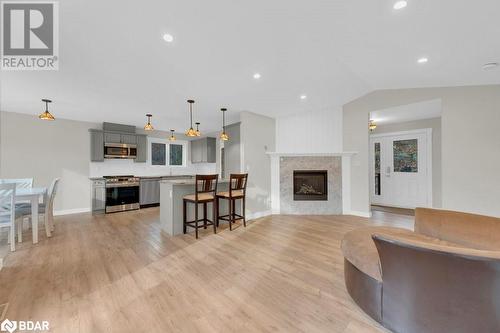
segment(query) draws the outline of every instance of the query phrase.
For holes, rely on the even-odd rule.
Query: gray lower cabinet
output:
[[[140,180],[140,205],[143,206],[152,205],[156,205],[160,203],[160,184],[161,178],[145,178]]]
[[[95,213],[100,213],[105,211],[106,197],[105,179],[100,179],[98,180],[93,180],[92,183],[92,212]]]
[[[104,133],[101,131],[90,131],[90,154],[91,152],[90,160],[93,162],[103,162],[104,160]]]
[[[216,163],[216,139],[211,137],[205,138],[191,141],[191,163]]]

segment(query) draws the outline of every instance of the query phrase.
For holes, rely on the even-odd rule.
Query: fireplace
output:
[[[327,170],[293,170],[293,187],[294,201],[328,201],[328,193]]]

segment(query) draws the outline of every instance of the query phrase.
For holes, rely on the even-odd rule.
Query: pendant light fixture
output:
[[[189,103],[190,119],[190,128],[186,131],[185,135],[189,137],[193,137],[197,136],[196,133],[196,132],[193,128],[193,120],[192,107],[195,102],[194,100],[188,100],[187,102]]]
[[[375,124],[374,120],[370,120],[369,123],[369,129],[370,131],[374,131],[377,127],[376,122]]]
[[[196,132],[195,132],[197,137],[201,136],[201,131],[200,133],[199,128],[200,122],[196,122],[195,125],[196,123]]]
[[[225,112],[228,110],[225,108],[221,108],[222,113],[223,117],[223,121],[222,132],[220,135],[220,139],[224,141],[225,141],[229,140],[229,136],[227,134],[225,130]]]
[[[176,138],[174,134],[175,130],[173,129],[171,129],[170,132],[171,132],[171,136],[169,137],[169,141],[176,141]]]
[[[147,123],[144,127],[144,130],[149,131],[153,131],[154,129],[151,123],[151,120],[152,114],[146,114],[146,115],[148,119]]]
[[[47,120],[51,121],[55,120],[54,116],[49,112],[48,108],[48,104],[53,102],[51,101],[53,100],[46,99],[42,99],[42,103],[43,101],[46,105],[46,110],[42,113],[39,115],[39,119],[43,120]]]

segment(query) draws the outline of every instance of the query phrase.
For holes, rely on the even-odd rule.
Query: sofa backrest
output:
[[[410,333],[433,332],[500,332],[500,308],[497,303],[500,298],[500,252],[469,249],[465,247],[455,247],[413,240],[395,235],[380,235],[376,234],[372,237],[379,252],[383,281],[382,306],[382,324],[391,331]]]
[[[417,208],[415,212],[415,232],[432,237],[477,249],[486,250],[493,250],[500,251],[500,218],[460,212],[434,209],[424,208]]]

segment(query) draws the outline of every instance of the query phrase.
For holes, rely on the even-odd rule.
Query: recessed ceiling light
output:
[[[417,60],[418,63],[423,64],[428,62],[428,58],[424,57],[420,58]]]
[[[394,3],[393,7],[395,10],[399,10],[404,8],[407,7],[408,4],[407,1],[398,1]]]
[[[307,99],[307,96],[306,95],[302,95],[301,94],[300,99],[303,100]]]
[[[163,39],[167,42],[169,43],[173,42],[174,39],[172,35],[167,33],[163,35]]]
[[[484,70],[491,70],[497,68],[499,65],[499,63],[493,62],[492,63],[488,63],[483,65],[482,68]]]
[[[261,78],[261,74],[259,73],[255,73],[253,76],[254,79],[260,79]]]

